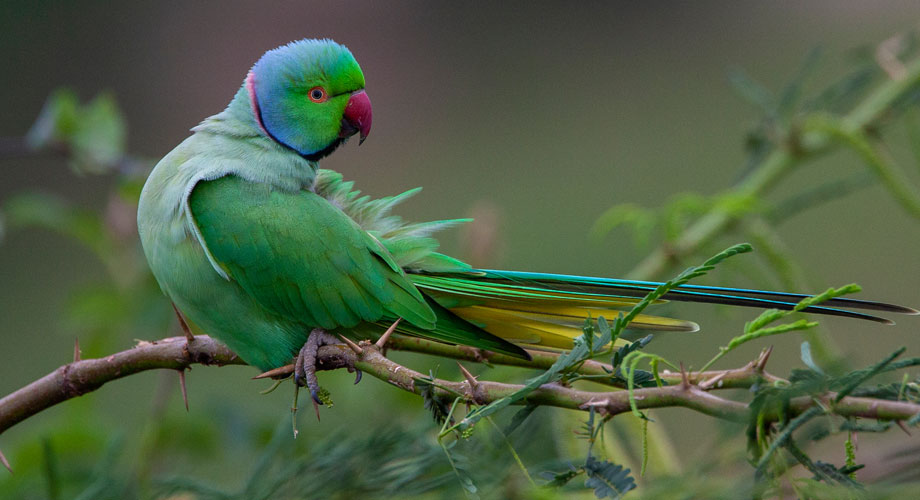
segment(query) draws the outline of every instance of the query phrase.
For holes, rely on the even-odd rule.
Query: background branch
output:
[[[808,160],[814,159],[834,150],[836,138],[825,132],[810,130],[805,133],[793,126],[771,152],[743,179],[726,192],[743,199],[754,199],[762,196],[792,169]],[[672,241],[666,242],[649,254],[627,275],[631,279],[650,279],[660,276],[673,264],[679,262],[704,247],[739,219],[739,215],[723,210],[713,209],[697,220]],[[847,114],[840,118],[840,129],[849,134],[863,134],[870,130],[875,130],[892,110],[897,102],[916,90],[920,82],[920,59],[909,64],[900,78],[886,81],[867,96]],[[911,201],[904,205],[915,212],[913,192],[906,196]]]

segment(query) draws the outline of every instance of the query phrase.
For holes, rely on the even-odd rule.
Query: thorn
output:
[[[80,351],[79,341],[77,337],[75,337],[74,347],[73,358],[73,362],[77,362],[81,360],[81,349]]]
[[[473,376],[458,360],[457,364],[460,370],[464,377],[470,385],[471,389],[475,390],[478,387],[479,383],[475,376]]]
[[[896,423],[907,436],[912,436],[903,420],[895,420]]]
[[[766,364],[773,350],[773,345],[763,350],[757,361],[755,366],[755,370],[759,373],[763,373]]]
[[[289,364],[287,365],[270,370],[255,376],[251,379],[255,380],[257,379],[272,378],[283,378],[283,376],[289,375],[293,372],[294,364]]]
[[[172,307],[175,312],[179,322],[180,326],[184,332],[186,338],[189,343],[195,340],[194,336],[191,332],[189,327],[186,321],[183,316],[174,303],[171,303]]]
[[[186,411],[189,412],[189,407],[187,391],[186,383],[185,370],[178,370],[180,386],[181,391]]]
[[[363,349],[357,344],[351,340],[346,337],[339,335],[339,336],[343,341],[349,347],[357,354],[360,355],[363,353]]]
[[[313,405],[316,417],[318,422],[320,422],[320,417],[319,402],[318,404],[315,398],[313,401]]]
[[[398,318],[385,332],[378,340],[374,345],[379,349],[383,349],[387,341],[400,322],[402,318]]]
[[[713,377],[698,384],[701,390],[708,390],[714,386],[726,376],[728,372],[723,372]]]
[[[680,365],[681,381],[681,385],[683,389],[689,389],[691,385],[689,381],[689,377],[687,372],[684,367],[683,363],[681,361]]]
[[[13,475],[13,471],[9,462],[1,450],[0,453],[0,463],[2,463],[7,470]]]

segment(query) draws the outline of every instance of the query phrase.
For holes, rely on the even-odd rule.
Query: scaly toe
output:
[[[320,399],[318,395],[318,387],[316,388],[312,388],[311,386],[310,391],[311,397],[315,404],[319,405],[323,405],[324,404]]]

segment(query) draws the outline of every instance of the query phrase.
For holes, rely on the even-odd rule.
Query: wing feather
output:
[[[353,327],[362,322],[376,322],[385,317],[402,317],[420,329],[433,329],[436,318],[435,314],[379,241],[362,229],[338,208],[316,194],[306,191],[293,193],[276,190],[267,185],[249,182],[232,175],[213,180],[198,182],[189,197],[189,210],[207,249],[227,272],[229,276],[268,310],[287,319],[329,329]]]

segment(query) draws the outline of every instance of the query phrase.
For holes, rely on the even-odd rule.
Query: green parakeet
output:
[[[397,332],[449,343],[467,345],[526,358],[522,345],[567,349],[587,318],[630,307],[657,283],[558,275],[474,269],[459,260],[440,254],[433,232],[459,224],[462,219],[409,224],[391,213],[392,207],[417,191],[375,200],[362,196],[336,172],[319,169],[319,161],[357,133],[363,142],[371,128],[372,111],[361,69],[348,48],[329,40],[302,40],[267,52],[253,67],[227,108],[193,128],[193,134],[158,162],[145,185],[139,202],[138,225],[145,254],[160,286],[192,330],[209,334],[224,342],[250,364],[265,371],[288,363],[299,353],[304,364],[312,367],[315,351],[303,348],[313,332],[362,337],[376,336],[400,318]],[[686,285],[666,296],[670,299],[789,309],[805,295]],[[848,299],[836,299],[808,311],[882,321],[886,320],[845,308],[856,308],[899,313],[917,313],[905,307]],[[692,321],[641,315],[630,326],[637,329],[692,331],[698,328]],[[306,374],[294,373],[300,383]]]

